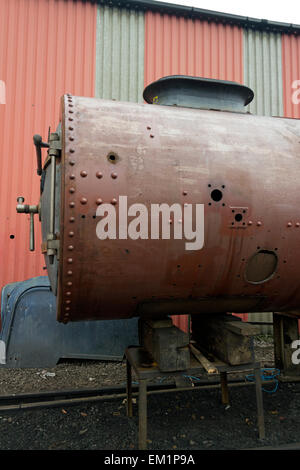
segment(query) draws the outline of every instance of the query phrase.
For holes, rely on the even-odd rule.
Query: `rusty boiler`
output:
[[[22,198],[18,199],[17,211],[31,214],[31,249],[33,249],[33,221],[35,212],[39,214],[43,240],[42,245],[52,289],[57,297],[57,319],[61,322],[88,320],[122,319],[136,316],[155,319],[166,315],[261,312],[298,310],[300,303],[300,249],[300,216],[298,191],[300,187],[300,120],[249,115],[246,107],[254,95],[249,88],[235,83],[181,76],[163,77],[144,89],[144,104],[139,104],[65,95],[61,101],[61,113],[57,131],[49,133],[47,144],[38,136],[34,137],[38,160],[38,173],[41,177],[41,197],[38,205],[27,206]],[[201,208],[202,234],[191,250],[186,248],[192,239],[184,236],[186,208],[191,208],[195,226],[197,207]],[[158,231],[152,237],[150,211],[161,204],[170,209],[167,219],[171,236],[162,236],[162,220]],[[99,224],[107,215],[101,208],[114,207],[116,218],[112,223],[113,236],[99,238]],[[138,225],[138,217],[145,208],[149,217]],[[42,165],[42,154],[48,152]]]

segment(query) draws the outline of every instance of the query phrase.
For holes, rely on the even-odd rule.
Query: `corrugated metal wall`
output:
[[[142,98],[144,79],[144,13],[138,11],[119,8],[114,8],[107,6],[99,6],[97,16],[96,62],[96,72],[95,97],[124,101],[143,102],[143,96]]]
[[[283,34],[282,39],[282,53],[283,75],[283,85],[284,107],[284,116],[291,118],[300,118],[300,36],[296,36]]]
[[[283,116],[282,70],[281,37],[281,33],[271,33],[263,31],[244,30],[244,83],[254,91],[255,97],[253,101],[249,106],[249,111],[254,114],[269,116]]]
[[[243,30],[237,26],[221,24],[176,16],[148,11],[145,15],[145,85],[163,76],[177,74],[200,76],[211,78],[243,82]]]
[[[44,262],[40,250],[40,227],[36,215],[36,253],[29,252],[29,223],[27,214],[16,214],[16,196],[24,195],[26,203],[37,204],[39,199],[39,179],[36,173],[36,158],[32,138],[35,133],[40,133],[46,140],[49,124],[54,128],[58,124],[60,96],[67,92],[83,95],[93,96],[95,77],[95,53],[96,7],[88,2],[56,0],[0,0],[0,80],[5,83],[6,95],[6,104],[0,104],[0,214],[1,220],[0,243],[1,256],[0,271],[0,287],[11,282],[24,280],[45,273],[42,269]]]

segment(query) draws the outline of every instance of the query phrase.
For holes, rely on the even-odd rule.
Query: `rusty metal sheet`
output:
[[[233,311],[237,313],[297,309],[299,304],[298,271],[299,263],[297,245],[300,231],[300,220],[296,195],[299,182],[297,159],[300,149],[300,121],[235,113],[118,102],[71,96],[65,96],[62,101],[62,120],[63,136],[59,278],[58,301],[58,317],[59,321],[127,318],[135,315],[152,316],[164,314],[182,314]],[[197,251],[186,251],[184,239],[114,239],[100,240],[96,235],[96,227],[99,220],[95,213],[99,204],[112,203],[118,210],[121,195],[127,195],[129,205],[140,202],[150,210],[150,204],[205,204],[205,236],[204,248]],[[266,278],[254,277],[264,271]],[[273,253],[272,259],[266,258],[266,253]],[[262,260],[261,270],[257,265]]]

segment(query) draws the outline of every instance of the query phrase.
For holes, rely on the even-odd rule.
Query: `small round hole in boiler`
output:
[[[238,222],[240,222],[243,218],[242,214],[238,213],[235,215],[235,220]]]
[[[250,283],[256,284],[263,283],[269,280],[273,276],[276,271],[277,266],[278,262],[278,258],[275,252],[266,250],[260,250],[251,257],[248,261],[245,272],[245,276],[246,280]]]
[[[113,152],[110,152],[107,156],[107,158],[109,162],[114,164],[117,163],[117,162],[119,158],[117,154]]]
[[[211,193],[211,197],[213,201],[217,202],[221,200],[223,196],[223,195],[222,191],[218,190],[219,189],[214,189]]]

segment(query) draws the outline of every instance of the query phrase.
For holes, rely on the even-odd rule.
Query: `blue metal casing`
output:
[[[63,324],[56,321],[56,298],[51,291],[48,277],[41,276],[17,283],[9,284],[2,289],[1,300],[1,321],[2,327],[0,337],[5,346],[5,364],[0,364],[0,367],[17,368],[42,368],[55,366],[60,359],[67,358],[118,361],[122,360],[126,347],[139,344],[138,335],[138,319],[93,321]]]

